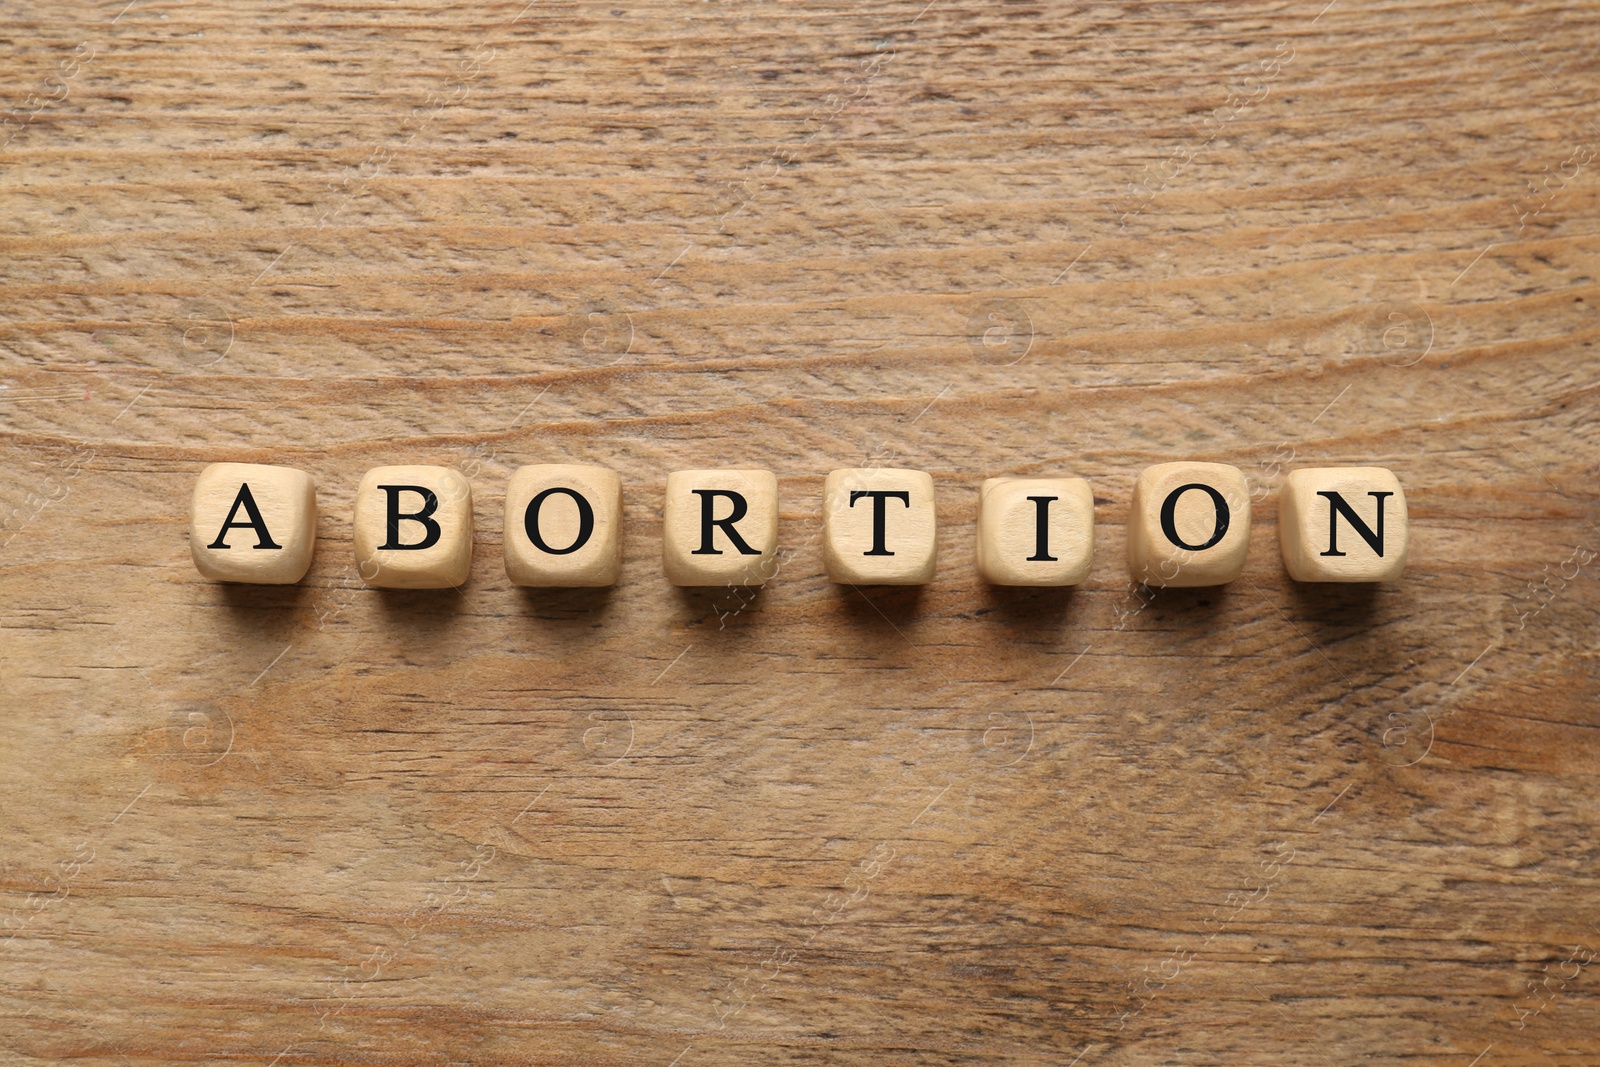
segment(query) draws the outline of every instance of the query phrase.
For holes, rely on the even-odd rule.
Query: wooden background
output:
[[[437,1064],[1590,1065],[1600,1062],[1596,596],[1598,12],[1579,2],[1038,3],[342,2],[112,2],[6,3],[0,48],[6,122],[0,167],[0,1064]],[[1183,457],[1239,464],[1258,493],[1247,575],[1227,588],[1150,593],[1127,584],[1122,523],[1138,468]],[[1406,485],[1415,532],[1407,577],[1378,588],[1289,584],[1276,551],[1275,491],[1286,469],[1331,463],[1390,466]],[[186,504],[197,470],[217,459],[301,465],[322,487],[318,557],[300,587],[230,587],[201,581],[187,558]],[[609,463],[627,485],[626,576],[609,592],[511,588],[499,563],[502,486],[520,463]],[[479,494],[475,574],[459,593],[365,590],[351,561],[351,496],[365,468],[411,462],[457,465]],[[759,596],[669,588],[659,572],[660,486],[673,468],[767,466],[781,478],[783,571]],[[941,572],[924,590],[839,589],[822,578],[817,511],[827,470],[883,463],[931,471],[939,488]],[[1090,478],[1099,502],[1094,575],[1076,591],[990,590],[973,578],[975,489],[986,476],[1064,471]]]

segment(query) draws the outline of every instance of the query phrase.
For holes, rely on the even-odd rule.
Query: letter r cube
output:
[[[663,568],[668,581],[677,586],[761,586],[775,574],[778,519],[778,486],[774,473],[764,470],[717,469],[677,471],[668,474],[663,515]]]
[[[1409,527],[1406,497],[1396,475],[1388,469],[1375,467],[1332,467],[1295,470],[1286,477],[1279,504],[1279,536],[1282,555],[1291,579],[1303,582],[1377,582],[1401,577],[1408,553]]]

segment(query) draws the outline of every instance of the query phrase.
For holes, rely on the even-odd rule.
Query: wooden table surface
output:
[[[0,1065],[425,1064],[1593,1065],[1600,1062],[1597,401],[1600,11],[1576,2],[900,3],[279,3],[7,3],[0,219]],[[1139,468],[1184,457],[1237,464],[1251,477],[1256,512],[1245,577],[1221,589],[1146,591],[1127,582],[1123,522]],[[1407,489],[1414,531],[1406,577],[1374,588],[1290,584],[1276,549],[1277,490],[1288,469],[1340,463],[1391,467]],[[301,586],[243,588],[202,581],[186,546],[187,500],[199,468],[220,459],[302,466],[320,482],[319,552]],[[524,591],[505,579],[499,530],[506,477],[525,462],[609,464],[627,487],[625,577],[610,591]],[[391,462],[458,466],[478,494],[474,576],[460,592],[376,592],[355,575],[349,517],[361,472]],[[759,596],[671,588],[659,566],[661,486],[674,468],[767,467],[780,477],[784,568]],[[941,570],[927,588],[854,590],[825,581],[818,538],[821,483],[829,469],[880,464],[931,471],[939,492]],[[988,589],[973,570],[975,489],[987,476],[1079,473],[1098,496],[1094,573],[1073,591]]]

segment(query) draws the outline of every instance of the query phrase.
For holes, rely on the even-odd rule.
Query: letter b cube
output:
[[[424,589],[455,587],[464,583],[470,574],[473,539],[473,506],[470,482],[457,470],[437,466],[401,465],[373,468],[364,475],[357,490],[354,523],[355,552],[360,576],[370,585],[383,588]]]

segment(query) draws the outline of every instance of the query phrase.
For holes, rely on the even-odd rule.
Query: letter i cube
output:
[[[1377,582],[1401,577],[1408,553],[1409,527],[1406,497],[1396,475],[1388,469],[1373,467],[1333,467],[1295,470],[1286,477],[1279,504],[1279,536],[1282,555],[1291,579],[1302,582]]]
[[[354,544],[360,577],[371,586],[402,589],[431,589],[461,586],[469,577],[472,559],[474,515],[470,482],[457,470],[438,466],[402,465],[373,468],[364,475],[357,490],[354,521]]]
[[[316,487],[312,476],[301,470],[281,466],[219,462],[203,468],[196,482],[191,505],[190,542],[194,562],[201,575],[213,580],[257,584],[294,584],[304,577],[312,560],[316,533]]]
[[[1094,501],[1089,483],[1082,478],[1038,477],[1030,478],[991,478],[982,483],[977,528],[977,555],[979,575],[990,584],[1006,586],[1071,586],[1087,578],[1093,557]]]

